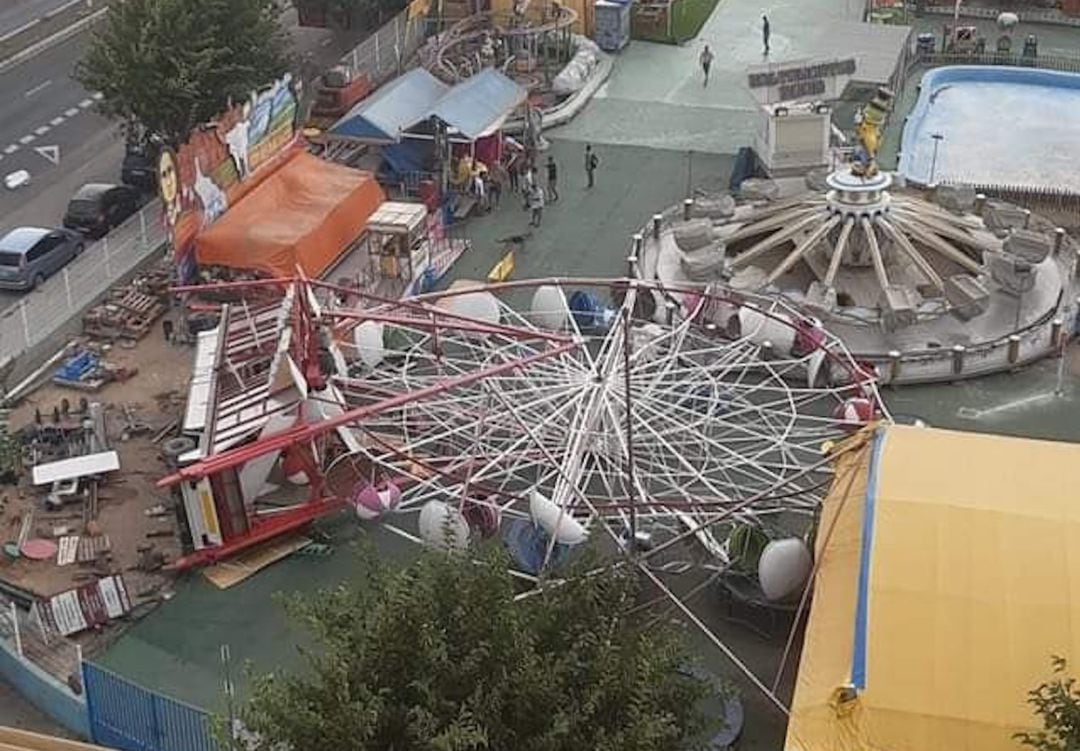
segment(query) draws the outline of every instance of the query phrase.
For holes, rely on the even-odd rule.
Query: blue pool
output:
[[[918,184],[957,182],[1065,189],[1080,193],[1080,171],[1075,167],[1080,156],[1080,75],[1035,69],[994,66],[952,66],[929,70],[922,79],[919,98],[905,125],[902,137],[899,173]],[[934,155],[934,142],[938,143],[936,161]]]

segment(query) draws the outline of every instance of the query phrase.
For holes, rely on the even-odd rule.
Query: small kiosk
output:
[[[430,265],[430,246],[427,227],[427,212],[425,204],[408,202],[386,201],[369,217],[366,237],[369,271],[378,288],[386,286],[397,288],[408,288],[423,275]]]

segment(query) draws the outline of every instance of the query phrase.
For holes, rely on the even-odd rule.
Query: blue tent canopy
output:
[[[451,88],[420,67],[416,68],[384,85],[370,97],[359,103],[330,129],[329,135],[380,143],[398,142],[411,129],[435,116],[454,132],[473,140],[494,132],[503,122],[526,98],[526,90],[497,70],[490,67]]]
[[[402,133],[428,117],[433,105],[451,89],[423,68],[416,68],[381,87],[373,94],[356,105],[331,128],[329,133],[333,135],[370,141],[395,142],[399,140]]]
[[[526,90],[494,68],[487,68],[455,86],[438,99],[430,113],[461,134],[472,140],[488,135],[498,129],[504,121],[526,98]]]

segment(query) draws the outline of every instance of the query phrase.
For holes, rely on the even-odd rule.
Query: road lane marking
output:
[[[66,118],[62,115],[53,118],[50,122],[50,126],[54,127],[58,126],[64,122]]]
[[[19,150],[20,146],[17,144],[9,144],[3,151],[4,154],[9,155],[13,154]]]
[[[43,125],[37,128],[36,128],[34,132],[36,136],[41,136],[48,132],[51,129],[49,125]]]
[[[35,147],[34,151],[41,156],[49,161],[54,165],[58,165],[60,161],[60,149],[58,145],[50,145],[46,146]]]
[[[99,101],[103,100],[104,96],[105,95],[101,92],[95,92],[92,96],[92,97],[95,101]]]
[[[64,111],[64,116],[70,118],[75,116],[79,113],[79,109],[77,107],[73,107],[68,109]]]
[[[52,84],[52,80],[49,79],[29,89],[24,92],[24,97],[28,98],[33,96],[38,93],[39,93]]]
[[[32,142],[36,139],[36,136],[32,134],[29,134],[24,136],[19,139],[19,144],[26,145]]]
[[[90,108],[94,103],[94,99],[88,98],[81,101],[78,106],[83,109]]]

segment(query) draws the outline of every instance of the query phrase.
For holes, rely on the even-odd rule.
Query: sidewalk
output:
[[[615,70],[587,108],[572,123],[550,132],[552,136],[586,141],[732,154],[751,141],[757,125],[756,106],[746,85],[746,67],[767,61],[762,54],[761,15],[766,12],[770,18],[772,51],[767,62],[827,57],[843,54],[830,41],[830,24],[860,21],[864,3],[860,0],[722,0],[696,39],[681,47],[633,40],[617,57]],[[703,87],[697,56],[707,43],[716,55],[708,88]]]

